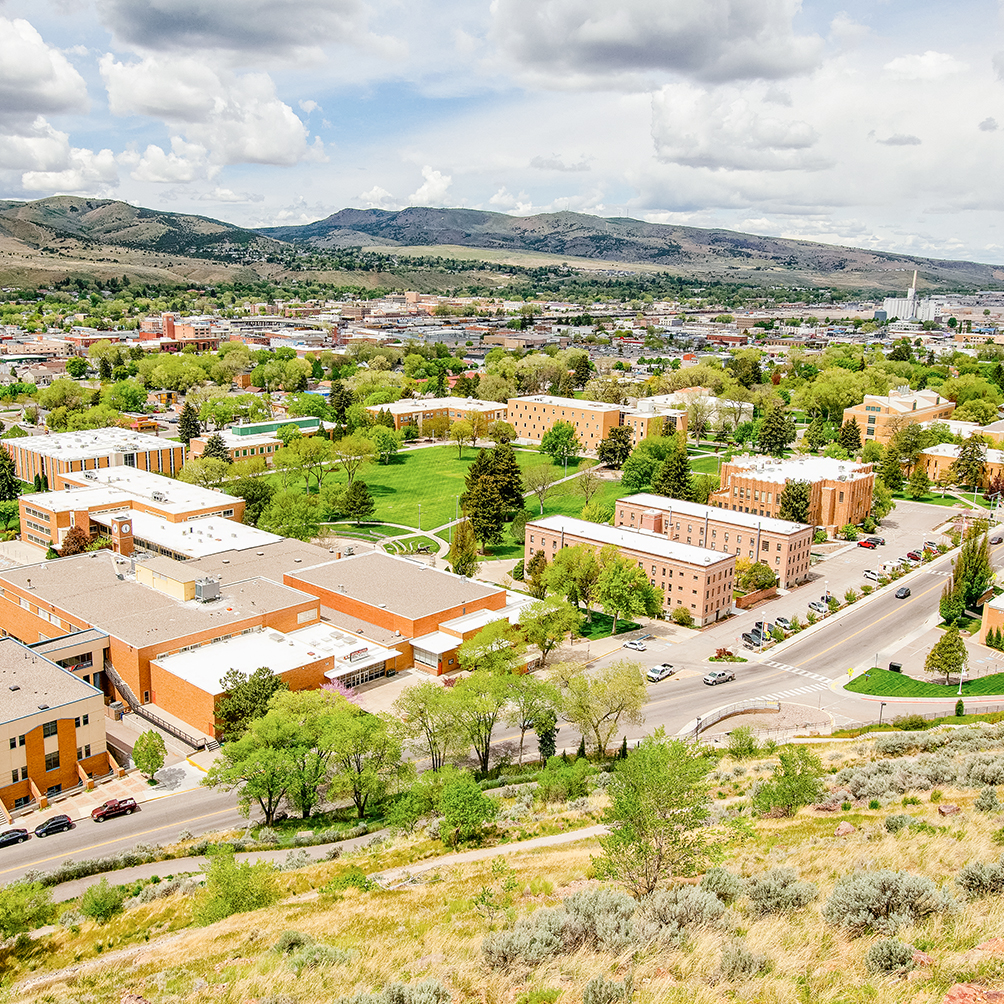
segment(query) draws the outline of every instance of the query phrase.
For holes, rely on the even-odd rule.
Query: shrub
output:
[[[984,812],[997,812],[1001,809],[1001,805],[999,801],[996,788],[992,786],[987,786],[982,789],[979,796],[974,802],[974,807],[977,811]]]
[[[877,799],[872,799],[869,801],[868,808],[871,810],[877,810],[881,808],[881,802]]]
[[[346,964],[351,957],[346,951],[329,945],[313,943],[299,949],[290,957],[289,964],[298,977],[304,969],[313,968],[319,968],[337,964]]]
[[[997,863],[975,862],[969,862],[959,871],[955,881],[971,900],[984,896],[1000,894],[1004,889],[1004,856]]]
[[[913,817],[907,814],[895,814],[887,817],[884,822],[886,830],[891,833],[897,833],[916,824],[917,820]]]
[[[357,889],[362,892],[371,891],[377,888],[376,883],[372,880],[356,865],[350,865],[348,869],[340,875],[332,879],[324,888],[324,892],[340,892],[352,888]]]
[[[218,854],[204,868],[206,875],[206,885],[204,893],[195,909],[195,918],[199,924],[206,925],[234,914],[260,909],[278,901],[279,894],[275,879],[276,869],[268,862],[237,863],[232,854]]]
[[[943,798],[943,792],[939,789],[935,789],[931,792],[930,799],[931,803],[936,803],[940,802]]]
[[[276,844],[280,842],[280,834],[274,829],[263,825],[258,831],[256,839],[260,842],[270,844]]]
[[[545,769],[539,773],[536,793],[545,803],[560,802],[585,796],[588,791],[587,777],[597,772],[595,767],[585,758],[566,763],[559,756],[552,756],[547,762]]]
[[[745,886],[744,879],[722,867],[715,867],[708,870],[702,878],[700,884],[700,888],[713,894],[726,905],[730,904],[743,893]]]
[[[914,714],[910,715],[898,716],[893,719],[893,724],[900,729],[906,731],[924,730],[928,727],[928,722],[921,714]]]
[[[817,898],[819,894],[818,886],[810,882],[799,881],[797,873],[792,867],[778,867],[747,880],[746,892],[754,913],[761,915],[772,913],[784,913],[801,908]]]
[[[69,909],[64,911],[60,914],[58,922],[61,927],[68,928],[75,927],[82,923],[85,918],[83,914],[73,909]]]
[[[871,931],[892,936],[902,925],[912,923],[930,915],[954,910],[957,904],[950,894],[938,888],[930,879],[905,872],[879,871],[845,874],[837,882],[823,910],[823,918],[834,926],[844,928],[856,935]]]
[[[633,994],[633,986],[631,976],[627,977],[623,983],[611,981],[602,976],[597,976],[588,982],[583,991],[583,1004],[612,1004],[617,1001],[629,1001]]]
[[[766,956],[756,954],[749,950],[741,938],[735,938],[723,944],[718,969],[716,975],[719,979],[726,980],[731,982],[751,978],[767,968],[768,962]]]
[[[865,963],[869,972],[880,974],[903,973],[913,968],[913,946],[907,944],[896,938],[887,938],[878,940],[870,946],[866,954]]]
[[[472,840],[481,835],[485,824],[495,819],[498,811],[497,802],[484,794],[470,775],[464,773],[445,783],[439,800],[444,819],[444,826],[449,835],[449,842],[455,845],[463,840]]]
[[[624,892],[611,889],[598,889],[575,893],[563,901],[566,917],[563,929],[563,939],[569,951],[583,946],[618,951],[630,943],[632,936],[632,919],[637,905],[635,900]]]
[[[692,614],[686,607],[678,606],[673,609],[670,615],[672,621],[679,626],[692,627],[694,622]]]
[[[560,953],[563,948],[562,932],[564,911],[560,909],[544,909],[518,919],[513,930],[490,933],[482,941],[482,952],[489,969],[509,969],[520,963],[533,967],[549,957]]]
[[[964,717],[965,713],[964,701],[961,698],[957,700],[955,707],[955,717]]]
[[[749,726],[736,726],[729,734],[726,750],[727,755],[738,761],[753,758],[761,752],[759,743]]]
[[[959,773],[959,780],[970,787],[996,786],[1004,783],[1004,755],[991,753],[979,753],[966,759],[963,769]]]
[[[105,923],[122,910],[125,897],[125,891],[118,887],[110,886],[106,878],[102,878],[99,883],[91,886],[84,892],[80,905],[80,911],[83,915],[100,923]]]
[[[282,954],[287,954],[314,943],[310,936],[298,931],[292,930],[288,930],[283,932],[272,947],[273,951]]]
[[[359,994],[337,1000],[334,1004],[450,1004],[453,995],[436,980],[428,980],[411,986],[398,983],[390,984],[376,994]]]
[[[719,922],[725,910],[725,905],[714,892],[698,887],[687,885],[668,890],[657,890],[639,902],[633,925],[634,939],[642,943],[657,941],[668,943],[681,943],[690,927],[712,927]]]

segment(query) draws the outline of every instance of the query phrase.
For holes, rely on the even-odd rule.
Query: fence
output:
[[[780,712],[780,701],[752,700],[728,706],[704,717],[698,717],[693,734],[693,738],[697,738],[701,732],[722,720],[731,716],[759,711],[771,711]]]
[[[850,731],[880,724],[893,724],[896,719],[892,716],[874,720],[867,722],[853,722],[838,726],[836,731]],[[998,705],[972,706],[965,704],[965,715],[980,715],[1004,712],[1004,705]],[[942,718],[955,716],[955,708],[954,704],[944,711],[912,714],[905,717],[915,718],[919,717],[926,721],[932,721]]]

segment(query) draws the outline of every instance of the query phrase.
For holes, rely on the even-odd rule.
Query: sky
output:
[[[1004,0],[434,0],[0,0],[0,199],[29,200],[63,193],[116,199],[156,209],[195,213],[252,227],[311,222],[346,207],[396,209],[411,205],[477,208],[520,215],[570,211],[772,235],[929,256],[1004,263]]]

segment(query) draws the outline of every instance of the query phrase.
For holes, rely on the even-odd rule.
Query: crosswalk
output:
[[[937,576],[942,577],[950,577],[952,574],[951,570],[946,571],[932,570],[925,569],[922,574]]]
[[[763,660],[762,664],[813,681],[804,685],[762,695],[757,700],[775,701],[788,699],[828,690],[831,682],[828,678],[812,672],[772,660]]]
[[[830,679],[826,677],[795,667],[772,660],[763,660],[763,665],[768,665],[786,672],[805,677],[828,684],[830,683]]]

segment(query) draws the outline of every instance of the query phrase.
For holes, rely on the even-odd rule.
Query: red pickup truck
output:
[[[91,819],[100,822],[113,817],[125,814],[130,814],[139,808],[134,798],[126,798],[124,799],[112,799],[93,809],[91,813]]]

